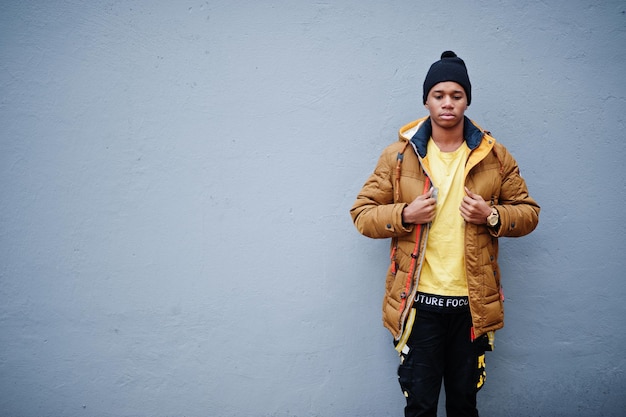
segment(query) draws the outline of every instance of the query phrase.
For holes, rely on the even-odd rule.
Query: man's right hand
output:
[[[402,212],[402,221],[406,224],[423,224],[431,222],[435,218],[436,212],[436,199],[432,197],[433,191],[432,187],[428,192],[415,198],[412,202],[405,207]]]

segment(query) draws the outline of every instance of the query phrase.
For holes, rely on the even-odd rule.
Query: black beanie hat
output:
[[[442,53],[440,60],[432,64],[428,72],[423,85],[423,102],[426,103],[427,97],[431,89],[437,84],[441,82],[450,81],[456,82],[464,88],[467,98],[467,104],[471,104],[471,85],[464,61],[451,51],[446,51]]]

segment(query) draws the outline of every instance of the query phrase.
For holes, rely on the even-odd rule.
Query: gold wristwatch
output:
[[[491,214],[487,217],[487,224],[489,227],[493,227],[497,226],[500,220],[499,218],[499,214],[496,208],[492,206],[491,210]]]

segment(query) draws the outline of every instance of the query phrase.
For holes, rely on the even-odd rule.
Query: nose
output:
[[[442,106],[446,108],[448,108],[452,107],[453,102],[451,97],[447,96],[443,98],[442,105]]]

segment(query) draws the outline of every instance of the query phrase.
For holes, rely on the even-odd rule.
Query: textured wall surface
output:
[[[364,417],[401,415],[404,401],[396,381],[397,358],[379,316],[389,242],[365,239],[355,231],[347,212],[385,145],[396,140],[398,127],[427,113],[421,103],[421,86],[428,66],[449,48],[466,60],[473,86],[473,102],[467,113],[511,150],[542,209],[540,225],[531,236],[501,241],[507,327],[497,334],[496,350],[487,356],[488,382],[478,398],[482,416],[622,416],[626,406],[626,305],[625,262],[626,148],[626,1],[438,1],[434,2],[351,0],[329,1],[23,1],[0,3],[0,416],[77,416]]]

